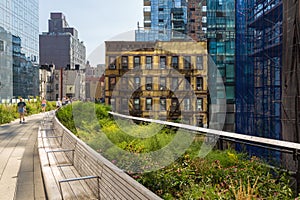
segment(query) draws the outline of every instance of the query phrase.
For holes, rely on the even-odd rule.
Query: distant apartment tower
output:
[[[187,34],[195,41],[205,41],[206,39],[207,25],[207,14],[206,16],[207,11],[206,0],[189,0],[187,4]]]
[[[199,126],[208,127],[208,74],[206,42],[197,43],[195,42],[172,42],[163,42],[159,41],[155,42],[106,41],[106,48],[105,92],[105,103],[112,105],[114,111],[120,113],[135,116],[150,118],[157,118],[162,120],[175,121],[179,120],[183,123]]]
[[[75,69],[75,66],[79,66],[80,68],[84,68],[86,61],[86,49],[82,41],[79,40],[78,35],[78,31],[74,28],[69,26],[66,20],[66,17],[61,13],[51,13],[50,18],[48,22],[48,32],[44,32],[39,36],[40,58],[40,64],[54,64],[58,70],[61,68]]]
[[[0,6],[0,49],[1,58],[0,60],[1,70],[0,99],[5,100],[6,101],[19,96],[26,98],[29,96],[35,96],[39,95],[38,78],[38,68],[37,64],[39,55],[38,42],[39,22],[38,20],[39,4],[38,0],[23,1],[13,0],[8,1],[1,1]]]
[[[157,41],[155,40],[164,41],[169,41],[173,39],[185,39],[187,20],[187,4],[186,0],[144,0],[144,27],[138,27],[138,30],[136,30],[136,41]]]

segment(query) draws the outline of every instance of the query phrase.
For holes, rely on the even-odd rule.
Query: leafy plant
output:
[[[204,139],[202,136],[197,136],[186,153],[171,164],[159,170],[143,173],[139,173],[127,172],[131,176],[158,195],[165,199],[256,199],[293,199],[293,193],[289,185],[289,174],[278,170],[270,169],[263,161],[256,157],[249,158],[246,153],[238,153],[231,149],[225,151],[213,150],[204,158],[198,157],[198,153]],[[163,148],[171,142],[176,134],[176,130],[165,127],[161,129],[151,124],[139,124],[139,126],[125,126],[125,130],[121,130],[119,126],[108,113],[109,107],[97,104],[93,110],[90,105],[80,105],[78,110],[83,117],[77,122],[80,126],[75,133],[89,145],[119,167],[129,166],[133,169],[145,165],[156,165],[146,157],[143,161],[133,159],[129,160],[117,149],[120,148],[127,152],[136,153],[141,153],[154,151]],[[71,122],[73,119],[71,107],[67,106],[59,111],[58,115],[63,123],[70,129],[74,129],[76,125]],[[96,113],[96,121],[90,118],[92,110]],[[150,137],[140,137],[144,134]],[[151,135],[152,131],[157,134]],[[82,112],[87,112],[87,114],[82,114]]]

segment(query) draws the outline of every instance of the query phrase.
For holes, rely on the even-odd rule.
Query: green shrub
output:
[[[291,188],[289,186],[289,174],[273,170],[267,167],[266,163],[255,157],[249,158],[244,154],[237,153],[233,150],[220,151],[216,150],[211,151],[204,159],[197,156],[204,139],[204,136],[197,136],[194,141],[183,156],[179,157],[176,161],[160,170],[143,173],[139,173],[127,172],[131,176],[158,195],[165,199],[292,199],[293,195]],[[138,126],[126,126],[127,121],[119,121],[116,123],[108,113],[109,107],[97,104],[94,108],[92,104],[79,105],[76,115],[82,115],[76,123],[81,126],[75,128],[72,109],[69,105],[60,110],[57,114],[62,123],[75,133],[89,145],[119,167],[122,168],[138,169],[148,165],[153,165],[150,158],[138,159],[134,157],[127,158],[126,152],[136,153],[142,153],[156,151],[168,145],[174,138],[177,133],[176,130],[161,127],[151,124],[141,124]],[[170,152],[164,152],[173,156],[173,148]],[[120,124],[126,130],[121,130],[118,124]],[[96,121],[94,117],[90,117],[96,112]],[[124,150],[120,152],[120,148]]]
[[[8,123],[18,118],[19,118],[18,110],[17,108],[17,104],[0,104],[0,124]],[[39,100],[38,99],[35,103],[32,98],[31,100],[27,101],[26,102],[26,115],[28,116],[34,114],[40,113],[41,111],[41,105]],[[47,110],[51,110],[55,109],[55,102],[50,101],[48,102],[47,103]]]

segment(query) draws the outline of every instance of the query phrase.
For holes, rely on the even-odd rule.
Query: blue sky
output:
[[[95,54],[96,49],[101,45],[103,45],[104,41],[126,32],[136,30],[138,20],[142,26],[143,14],[143,0],[110,0],[106,1],[102,0],[39,0],[39,19],[40,33],[48,31],[48,20],[50,17],[50,12],[63,12],[70,27],[75,27],[79,33],[79,39],[84,42],[87,49],[87,57],[90,57],[91,54]]]

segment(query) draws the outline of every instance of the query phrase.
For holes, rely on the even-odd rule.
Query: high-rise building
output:
[[[0,28],[0,99],[5,101],[12,98],[13,96],[13,69],[12,65],[13,61],[12,52],[12,35],[6,31],[6,30],[1,27]]]
[[[194,41],[201,41],[206,40],[207,26],[207,16],[206,14],[207,10],[206,1],[208,0],[189,0],[187,4],[187,15],[188,19],[187,22],[187,35],[191,37]]]
[[[281,124],[280,120],[281,112],[281,82],[282,60],[282,31],[283,9],[281,0],[275,1],[263,1],[249,0],[247,1],[239,1],[237,4],[237,42],[236,73],[237,71],[236,82],[237,87],[236,94],[237,109],[236,116],[237,122],[236,126],[237,132],[271,138],[277,139],[281,139]]]
[[[224,130],[229,131],[235,131],[235,0],[206,0],[207,10],[207,31],[208,53],[215,63],[220,74],[223,78],[224,83],[226,92],[227,105],[226,112],[226,119],[224,127]],[[218,90],[219,85],[216,85],[217,89]],[[218,93],[222,95],[224,93]],[[215,101],[213,98],[211,101]]]
[[[155,40],[164,41],[169,41],[173,39],[185,39],[186,30],[187,22],[187,4],[186,0],[144,0],[144,27],[138,27],[138,30],[136,30],[136,41],[157,41]]]
[[[82,41],[79,40],[78,35],[78,31],[74,28],[69,26],[66,20],[66,17],[61,13],[51,13],[50,18],[48,22],[48,32],[44,32],[39,36],[40,58],[40,64],[54,64],[57,69],[64,68],[71,69],[75,69],[76,66],[79,66],[80,69],[84,68],[86,61],[86,49]]]
[[[5,74],[5,77],[1,78],[0,95],[0,99],[5,100],[10,100],[11,98],[21,96],[26,98],[29,96],[35,96],[39,95],[38,78],[38,67],[37,65],[39,53],[38,44],[38,30],[39,32],[38,23],[39,23],[38,18],[39,5],[38,0],[19,1],[15,0],[9,1],[0,1],[0,21],[1,37],[0,41],[1,63],[1,74]]]

